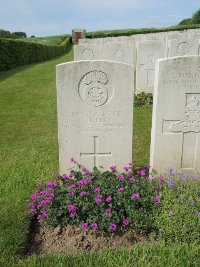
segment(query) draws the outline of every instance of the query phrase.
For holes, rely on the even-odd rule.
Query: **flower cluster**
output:
[[[57,182],[51,181],[46,183],[45,187],[40,186],[31,196],[32,200],[29,204],[31,214],[37,217],[38,220],[44,220],[49,224],[54,226],[72,224],[81,225],[82,228],[87,228],[103,230],[112,232],[122,227],[126,227],[132,223],[138,222],[142,220],[142,213],[146,212],[147,214],[151,212],[153,205],[155,205],[153,187],[149,178],[148,180],[149,165],[143,167],[143,168],[135,166],[132,162],[128,163],[124,168],[124,173],[119,173],[116,165],[111,166],[109,171],[100,172],[97,168],[92,173],[85,168],[76,163],[75,159],[71,157],[70,162],[77,166],[77,170],[73,169],[70,173],[56,176]],[[145,219],[145,222],[149,221]]]

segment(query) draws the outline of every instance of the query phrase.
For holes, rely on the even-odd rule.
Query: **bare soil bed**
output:
[[[146,234],[142,233],[137,233],[131,229],[125,229],[120,232],[110,233],[104,233],[100,231],[97,231],[85,229],[81,229],[80,227],[74,226],[69,225],[65,227],[58,227],[54,228],[38,222],[35,220],[31,222],[30,230],[26,250],[26,255],[37,254],[44,254],[59,253],[74,254],[78,252],[100,252],[105,249],[113,250],[125,248],[132,248],[135,243],[140,243],[149,242],[150,240]]]

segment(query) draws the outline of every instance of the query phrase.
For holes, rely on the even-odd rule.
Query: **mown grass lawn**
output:
[[[186,245],[165,246],[165,244],[147,244],[144,246],[135,246],[134,250],[130,252],[125,250],[121,252],[106,252],[102,254],[82,255],[71,257],[62,255],[58,256],[52,256],[23,258],[21,254],[24,248],[29,228],[29,221],[27,217],[27,199],[34,189],[36,182],[49,179],[53,173],[58,171],[58,152],[56,106],[55,65],[74,59],[72,49],[68,54],[50,61],[43,63],[26,66],[0,73],[0,134],[1,138],[0,147],[0,251],[0,267],[9,266],[112,266],[198,266],[199,260],[198,256],[199,248],[196,244],[191,244],[190,247]],[[152,108],[134,108],[134,136],[133,141],[134,145],[133,156],[134,162],[139,165],[148,163],[149,159],[150,130],[151,126],[151,116]]]

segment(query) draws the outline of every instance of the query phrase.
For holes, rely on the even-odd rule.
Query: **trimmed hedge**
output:
[[[25,42],[20,40],[12,39],[1,38],[0,41],[0,71],[2,71],[17,67],[22,65],[34,63],[44,61],[58,56],[64,54],[67,50],[71,42],[71,38],[67,37],[60,45],[45,45]]]
[[[108,30],[102,31],[90,32],[86,33],[86,38],[98,38],[111,37],[124,36],[128,36],[136,34],[142,34],[155,33],[162,32],[177,31],[181,31],[191,29],[196,29],[200,28],[200,24],[196,25],[196,24],[192,25],[179,25],[170,27],[155,29],[157,28],[148,28],[134,29],[116,30]]]

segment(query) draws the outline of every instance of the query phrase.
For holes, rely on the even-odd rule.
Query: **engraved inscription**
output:
[[[85,60],[90,60],[94,59],[94,53],[92,49],[87,48],[83,50],[82,53],[82,59]]]
[[[113,89],[110,83],[109,82],[108,75],[104,72],[98,70],[94,70],[84,75],[81,80],[79,84],[79,94],[82,100],[88,105],[94,107],[98,107],[102,106],[108,102],[111,98],[113,93]]]
[[[188,54],[190,50],[190,45],[186,42],[183,42],[179,43],[177,47],[177,51],[178,55],[183,56]]]
[[[198,101],[194,95],[189,98],[187,105],[185,109],[185,120],[183,120],[179,122],[174,123],[170,125],[169,130],[173,132],[185,132],[183,133],[190,132],[194,132],[199,133],[200,131],[200,110],[199,99]]]
[[[188,94],[189,97],[186,98],[186,105],[185,109],[184,120],[178,121],[163,121],[163,134],[182,134],[182,145],[181,164],[181,168],[184,169],[195,169],[196,159],[197,142],[198,138],[198,134],[200,131],[200,102],[197,98],[195,94],[192,95]],[[187,148],[190,147],[190,149]]]
[[[123,117],[122,111],[110,111],[106,112],[70,112],[67,114],[68,122],[65,126],[66,128],[71,129],[77,131],[77,133],[83,132],[96,134],[97,133],[104,133],[109,134],[117,130],[122,129],[128,128],[127,124],[122,122],[122,115]]]

